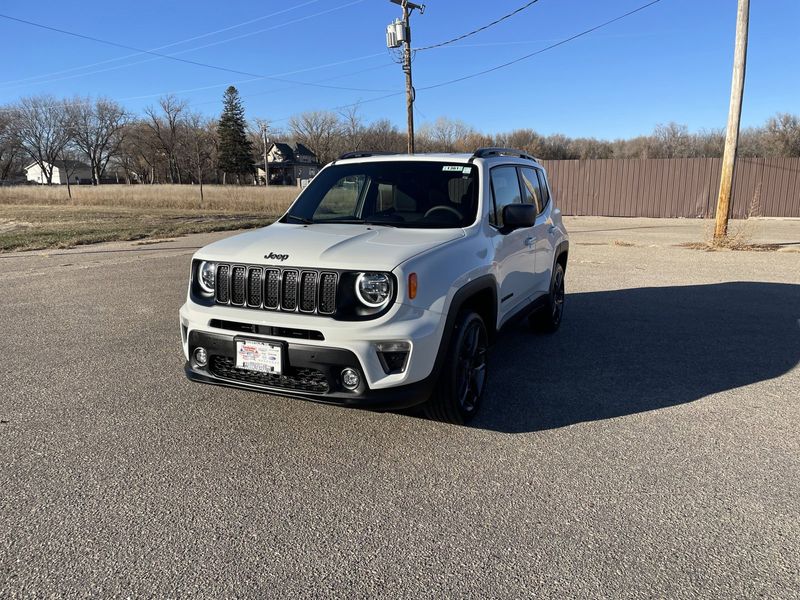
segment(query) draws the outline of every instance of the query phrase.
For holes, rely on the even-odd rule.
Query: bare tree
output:
[[[405,134],[400,132],[398,128],[387,119],[379,119],[366,127],[363,140],[364,148],[376,151],[389,152],[404,152],[407,147],[407,142]]]
[[[771,155],[778,156],[785,156],[789,157],[800,156],[800,120],[797,116],[786,113],[779,113],[768,120],[764,133],[764,143],[766,151]]]
[[[12,112],[11,109],[0,108],[0,181],[6,180],[14,171],[20,167],[19,160],[20,149],[13,126]]]
[[[169,183],[182,183],[182,177],[177,152],[180,141],[180,131],[187,106],[187,102],[171,94],[160,98],[159,103],[160,111],[152,106],[144,110],[148,118],[145,122],[154,134],[168,162],[167,176]]]
[[[579,159],[605,159],[613,157],[613,147],[611,143],[603,140],[598,140],[594,138],[576,138],[571,140],[570,145],[570,154]]]
[[[299,141],[314,151],[321,163],[325,164],[335,158],[337,146],[342,134],[342,128],[337,114],[327,111],[311,111],[292,117],[289,122],[290,133]]]
[[[145,121],[131,121],[125,127],[125,133],[119,155],[116,160],[125,171],[129,180],[133,178],[142,183],[157,183],[160,168],[164,155],[161,143],[150,126]]]
[[[766,157],[769,153],[766,147],[765,133],[763,128],[756,128],[750,127],[740,131],[738,147],[737,152],[737,156],[742,157]],[[721,157],[721,150],[719,155]]]
[[[654,153],[658,156],[650,156],[658,158],[675,158],[689,156],[692,141],[686,125],[671,122],[666,124],[660,124],[655,127],[652,138],[655,146]]]
[[[579,158],[571,149],[570,145],[571,139],[562,134],[554,134],[543,138],[542,143],[541,158],[552,160],[566,160]]]
[[[723,152],[725,137],[725,132],[722,128],[712,130],[702,130],[696,134],[692,135],[692,147],[690,151],[689,157],[721,157]]]
[[[54,166],[70,140],[70,131],[69,116],[66,103],[50,95],[43,95],[34,97],[26,97],[20,100],[11,113],[13,133],[22,149],[40,168],[48,185],[52,184]]]
[[[342,141],[340,152],[362,150],[366,149],[364,145],[366,134],[366,130],[362,119],[358,113],[358,105],[354,105],[340,112]]]
[[[125,126],[128,120],[128,114],[121,105],[111,99],[99,98],[94,102],[89,98],[76,98],[68,107],[72,141],[88,158],[92,172],[92,183],[97,186],[110,159],[118,154],[124,138]]]
[[[184,135],[182,140],[192,173],[199,185],[200,199],[200,209],[203,205],[204,199],[203,185],[208,173],[212,171],[216,160],[216,122],[205,118],[198,113],[190,113],[185,118],[185,126]]]
[[[474,131],[460,120],[455,120],[445,117],[440,117],[433,123],[427,123],[422,126],[418,133],[419,140],[418,144],[426,151],[453,152],[457,150],[460,142]]]
[[[544,151],[544,137],[531,129],[526,128],[511,131],[510,133],[499,136],[498,145],[521,149],[538,157],[542,156]]]

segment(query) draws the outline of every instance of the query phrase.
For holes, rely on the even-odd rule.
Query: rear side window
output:
[[[550,200],[549,193],[546,176],[543,171],[537,170],[538,175],[540,183],[540,188],[542,193],[542,197],[543,207],[547,206]]]
[[[490,215],[490,224],[503,228],[502,213],[503,207],[510,204],[521,203],[520,189],[516,167],[512,166],[495,167],[491,171],[491,182],[494,200],[494,214],[492,219]]]
[[[544,205],[538,177],[535,169],[525,168],[520,169],[523,191],[525,195],[524,202],[535,205],[537,209],[537,214],[542,212]]]

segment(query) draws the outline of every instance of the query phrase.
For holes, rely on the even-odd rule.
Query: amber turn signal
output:
[[[408,277],[408,295],[409,299],[415,299],[417,292],[418,284],[417,277],[417,273],[410,273]]]

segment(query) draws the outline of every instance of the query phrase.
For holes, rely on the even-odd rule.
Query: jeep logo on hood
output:
[[[290,255],[286,254],[277,254],[272,252],[268,253],[270,254],[264,255],[264,259],[269,260],[275,260],[284,261],[288,259]]]

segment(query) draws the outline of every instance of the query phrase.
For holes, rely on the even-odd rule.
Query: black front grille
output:
[[[228,265],[220,265],[217,270],[216,279],[216,301],[222,303],[228,303],[230,299],[229,288],[229,275],[230,269]]]
[[[245,303],[246,282],[245,283],[246,273],[246,268],[241,266],[232,266],[231,285],[231,291],[230,298],[231,304],[242,305]]]
[[[249,268],[248,271],[247,294],[247,302],[249,306],[259,307],[262,303],[263,290],[262,279],[262,270],[259,268]]]
[[[301,275],[300,286],[300,299],[299,303],[301,312],[313,312],[316,307],[317,285],[317,272],[303,271]]]
[[[321,274],[320,281],[319,303],[318,308],[319,312],[325,314],[330,314],[336,311],[336,298],[337,276],[335,273],[326,272]]]
[[[297,308],[297,294],[298,272],[294,270],[287,270],[283,272],[281,305],[284,310],[293,311]]]
[[[335,272],[302,269],[221,264],[217,268],[216,290],[215,299],[217,303],[261,309],[329,315],[336,313],[337,288],[340,276]]]
[[[329,389],[327,378],[322,371],[310,368],[291,368],[281,375],[264,373],[236,368],[234,359],[222,356],[211,356],[210,363],[210,370],[212,374],[220,378],[269,387],[317,393],[327,393]]]
[[[279,307],[280,291],[280,285],[281,275],[279,269],[269,269],[266,270],[264,307],[268,309],[276,309]]]

